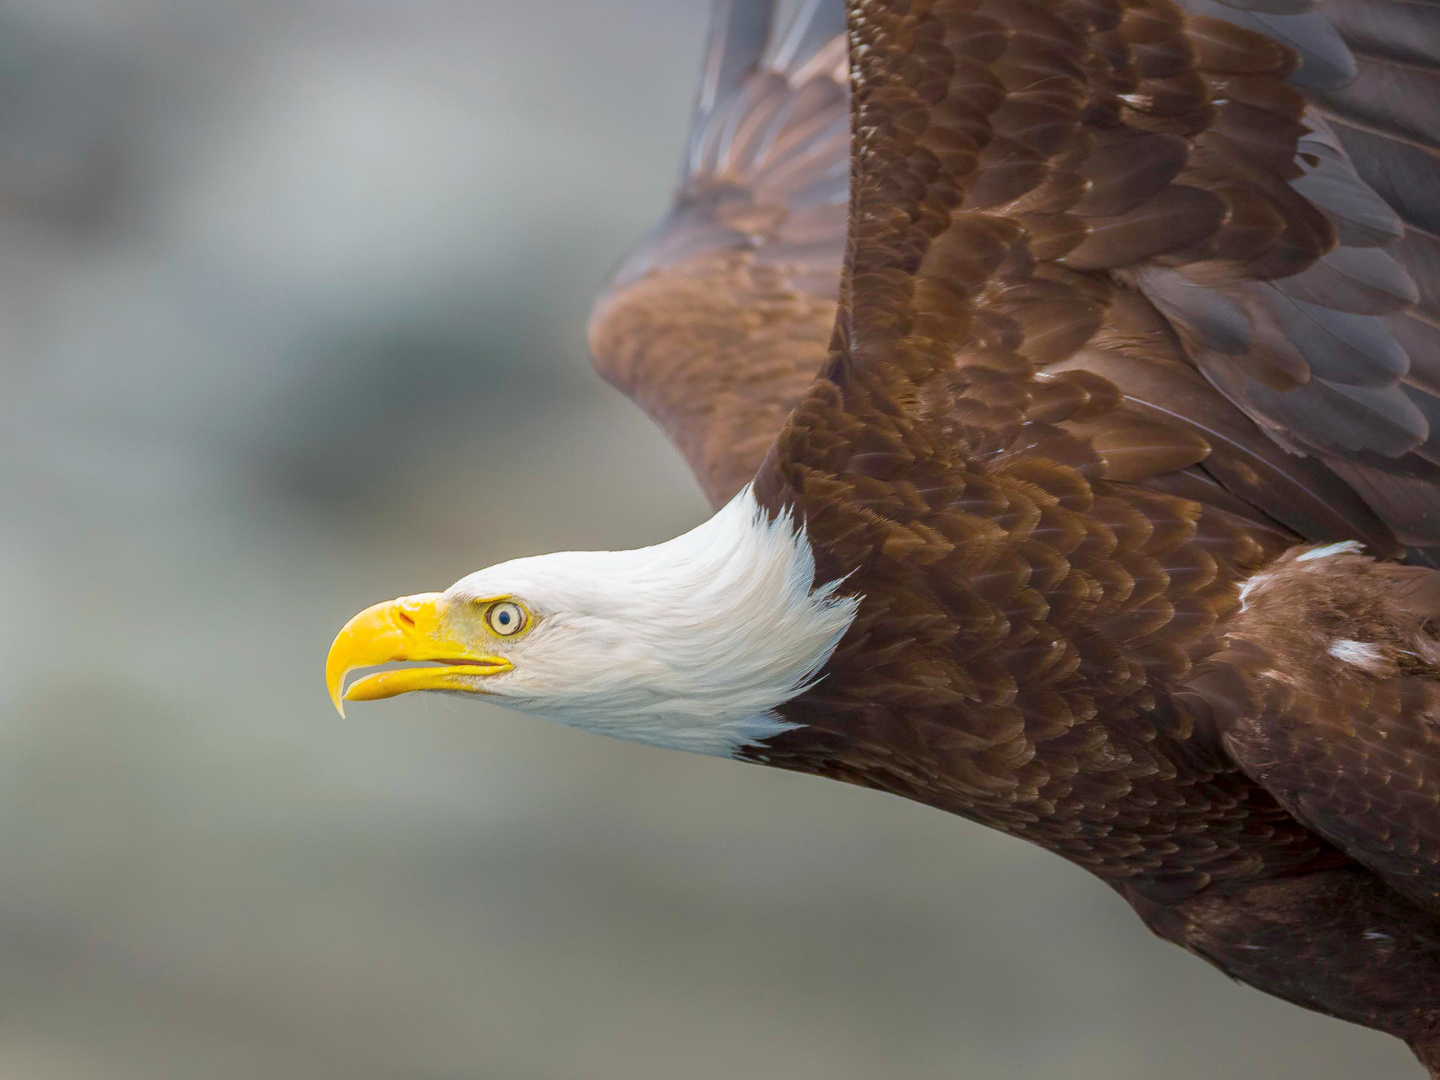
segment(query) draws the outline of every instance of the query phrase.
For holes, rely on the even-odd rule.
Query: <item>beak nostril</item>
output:
[[[411,626],[415,626],[415,620],[405,612],[396,610],[397,617],[406,624]]]

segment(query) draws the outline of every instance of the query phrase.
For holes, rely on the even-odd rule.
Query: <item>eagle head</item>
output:
[[[557,722],[649,744],[726,756],[791,727],[774,710],[812,685],[854,617],[859,599],[838,594],[840,581],[817,585],[810,543],[788,513],[770,515],[746,488],[707,522],[668,543],[631,551],[560,552],[501,563],[464,577],[443,592],[411,595],[369,607],[345,624],[330,650],[326,675],[332,699],[343,715],[343,701],[376,700],[423,689],[468,694]],[[368,674],[344,688],[349,671],[396,661],[421,662]]]

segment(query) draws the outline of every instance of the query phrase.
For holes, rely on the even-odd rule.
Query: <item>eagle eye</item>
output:
[[[491,605],[486,614],[487,623],[493,632],[501,636],[511,636],[517,633],[524,627],[526,620],[524,609],[514,602],[502,601]]]

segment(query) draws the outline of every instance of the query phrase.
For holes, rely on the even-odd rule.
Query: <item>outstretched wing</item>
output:
[[[1159,42],[1117,46],[1143,21],[1130,8],[1093,4],[1100,47],[1131,85],[1124,133],[1107,124],[1079,179],[1092,193],[1061,216],[1029,220],[1052,247],[1083,228],[1102,246],[1160,224],[1108,213],[1177,180],[1222,195],[1232,226],[1227,243],[1115,266],[1161,311],[1181,346],[1172,356],[1194,370],[1092,349],[1058,364],[1103,374],[1124,390],[1128,411],[1151,419],[1181,417],[1211,446],[1209,455],[1185,474],[1151,484],[1212,493],[1310,539],[1362,538],[1383,551],[1440,543],[1440,497],[1431,478],[1440,454],[1440,243],[1429,193],[1440,185],[1439,136],[1429,111],[1440,32],[1431,6],[1385,0],[1314,0],[1178,0],[1190,17],[1170,56]],[[589,336],[599,370],[646,408],[683,451],[712,501],[721,502],[749,478],[824,354],[843,244],[847,168],[840,0],[718,0],[680,188],[673,209],[622,266],[595,306]],[[1138,131],[1171,139],[1113,141]]]
[[[1319,78],[1329,94],[1348,76],[1345,41],[1301,0],[1230,5],[1154,0],[851,0],[854,134],[850,246],[832,357],[791,416],[756,481],[762,502],[802,513],[823,574],[869,597],[811,699],[807,736],[829,728],[852,757],[873,742],[878,787],[911,784],[905,771],[945,762],[924,796],[1040,841],[1106,875],[1178,890],[1312,852],[1277,807],[1167,710],[1168,696],[1219,643],[1217,627],[1238,607],[1238,582],[1300,538],[1363,538],[1384,554],[1402,552],[1393,532],[1335,472],[1345,467],[1415,483],[1423,500],[1436,499],[1435,474],[1419,468],[1431,436],[1394,326],[1417,290],[1400,261],[1396,218],[1361,180],[1299,84]],[[869,740],[878,700],[905,712]]]
[[[1363,90],[1366,62],[1311,0],[1101,0],[917,5],[906,17],[948,24],[965,83],[914,90],[893,74],[881,87],[855,86],[884,105],[874,132],[857,126],[856,175],[877,186],[852,215],[851,306],[841,314],[838,371],[848,372],[866,347],[860,315],[878,316],[875,333],[901,333],[900,298],[874,295],[862,248],[875,247],[907,284],[955,276],[923,265],[932,242],[965,228],[1001,231],[1009,260],[972,268],[964,299],[981,333],[1002,318],[1027,364],[1006,415],[991,407],[992,424],[1050,425],[1087,439],[1104,460],[1105,476],[1192,498],[1302,538],[1365,540],[1384,554],[1440,541],[1440,487],[1435,484],[1440,401],[1429,393],[1429,294],[1440,296],[1440,258],[1426,260],[1428,237],[1400,216],[1416,217],[1420,148],[1372,131],[1365,136],[1386,141],[1389,203],[1360,175],[1344,143],[1360,130],[1342,113]],[[913,163],[879,141],[887,126],[923,139]],[[928,319],[953,296],[903,297]],[[975,431],[961,434],[1003,457],[1003,435]],[[939,59],[913,53],[908,41],[905,64]],[[883,225],[900,234],[869,239]],[[922,228],[938,230],[915,249]]]
[[[831,331],[845,238],[849,124],[843,8],[839,0],[810,0],[778,6],[774,0],[718,0],[679,187],[671,211],[624,262],[595,305],[587,333],[599,372],[640,404],[683,452],[710,500],[718,505],[750,480],[781,425],[823,360]]]

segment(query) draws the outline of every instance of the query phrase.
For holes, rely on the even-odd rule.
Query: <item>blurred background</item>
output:
[[[661,211],[674,175],[709,10],[694,0],[0,0],[0,596],[0,1068],[2,1080],[287,1080],[710,1080],[1356,1078],[1418,1077],[1400,1043],[1266,999],[1153,938],[1109,890],[1057,859],[931,810],[832,783],[612,742],[466,702],[408,697],[333,715],[321,683],[324,653],[342,621],[374,600],[439,587],[489,562],[533,551],[655,543],[703,519],[704,504],[660,434],[588,371],[581,330],[591,295],[611,265]]]

